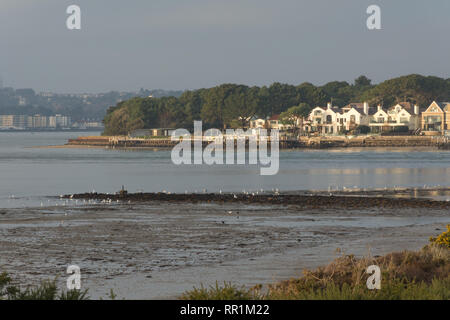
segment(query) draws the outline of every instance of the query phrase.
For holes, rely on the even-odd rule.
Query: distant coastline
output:
[[[82,129],[78,128],[58,129],[54,129],[49,128],[45,129],[0,129],[0,133],[6,133],[15,132],[13,133],[20,132],[100,132],[104,129],[102,128],[90,128]]]

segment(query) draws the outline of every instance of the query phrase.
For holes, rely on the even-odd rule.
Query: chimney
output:
[[[382,106],[380,105],[377,106],[377,111],[381,111],[382,110]]]
[[[369,113],[369,106],[368,102],[364,102],[364,114],[368,115]]]
[[[419,115],[420,111],[420,109],[418,105],[414,105],[414,113],[415,115]]]
[[[332,106],[331,102],[328,102],[327,104],[327,108],[330,109],[332,108]]]

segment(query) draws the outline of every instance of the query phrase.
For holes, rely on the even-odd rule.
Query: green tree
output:
[[[227,97],[224,102],[224,121],[227,125],[232,127],[237,125],[239,127],[243,128],[248,127],[249,121],[255,114],[257,110],[258,100],[258,88],[249,88],[245,86],[236,86],[233,90]]]
[[[355,79],[355,86],[358,87],[366,87],[371,85],[371,80],[366,77],[367,76],[362,75]]]
[[[308,117],[312,109],[307,103],[301,103],[300,105],[291,107],[286,111],[280,114],[280,119],[283,124],[289,125],[293,127],[295,133],[299,130],[298,129],[302,130],[303,126],[303,122],[304,118]]]

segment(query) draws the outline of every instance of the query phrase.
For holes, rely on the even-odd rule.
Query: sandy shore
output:
[[[72,206],[28,209],[3,209],[0,215],[0,270],[10,272],[15,279],[28,284],[58,277],[58,284],[63,287],[66,280],[66,267],[72,263],[81,267],[83,286],[90,289],[91,297],[105,297],[111,288],[122,298],[150,299],[161,298],[175,298],[184,291],[201,284],[211,285],[218,281],[231,281],[238,284],[249,285],[272,282],[299,275],[302,269],[315,267],[327,263],[335,257],[337,248],[360,255],[368,254],[369,247],[375,256],[397,250],[417,249],[426,244],[428,237],[439,233],[450,220],[449,211],[438,208],[361,208],[357,209],[324,207],[320,208],[302,208],[290,205],[239,203],[189,203],[147,202],[76,206],[71,199]]]

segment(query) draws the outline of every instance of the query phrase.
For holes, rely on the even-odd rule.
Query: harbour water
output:
[[[238,285],[266,284],[300,275],[303,269],[317,267],[334,259],[338,248],[360,256],[368,253],[380,255],[399,250],[417,250],[448,223],[448,211],[440,209],[372,207],[360,208],[324,206],[319,208],[267,204],[219,203],[123,202],[106,204],[77,200],[60,199],[58,195],[93,191],[107,193],[117,192],[123,184],[130,192],[142,191],[151,192],[235,192],[278,189],[282,192],[309,190],[329,190],[336,194],[358,189],[366,189],[374,196],[390,193],[393,187],[418,188],[415,192],[393,193],[402,196],[427,196],[432,187],[448,187],[450,179],[450,152],[433,149],[370,149],[298,150],[280,152],[280,172],[274,176],[260,176],[258,166],[176,166],[171,163],[170,150],[111,150],[99,148],[53,148],[41,147],[63,145],[70,138],[94,133],[59,132],[33,133],[28,132],[16,133],[0,132],[0,139],[0,271],[8,271],[19,283],[36,284],[43,280],[58,278],[58,286],[65,289],[66,267],[74,264],[81,267],[83,288],[88,288],[92,298],[105,297],[112,288],[120,298],[132,299],[176,298],[185,291],[201,285],[207,286],[230,281]],[[432,197],[449,201],[449,192]]]
[[[103,192],[117,192],[123,184],[129,192],[145,191],[150,192],[162,191],[183,193],[188,192],[220,192],[235,192],[278,189],[282,191],[307,190],[345,190],[357,188],[366,188],[423,187],[450,186],[450,151],[439,150],[430,148],[376,148],[313,150],[293,150],[280,152],[280,170],[276,176],[261,176],[257,165],[185,165],[177,166],[171,163],[170,150],[124,150],[64,148],[38,148],[42,146],[63,145],[68,139],[84,135],[96,135],[100,133],[60,132],[43,132],[39,133],[25,132],[0,132],[0,208],[39,206],[44,201],[49,201],[47,197],[92,191]]]

